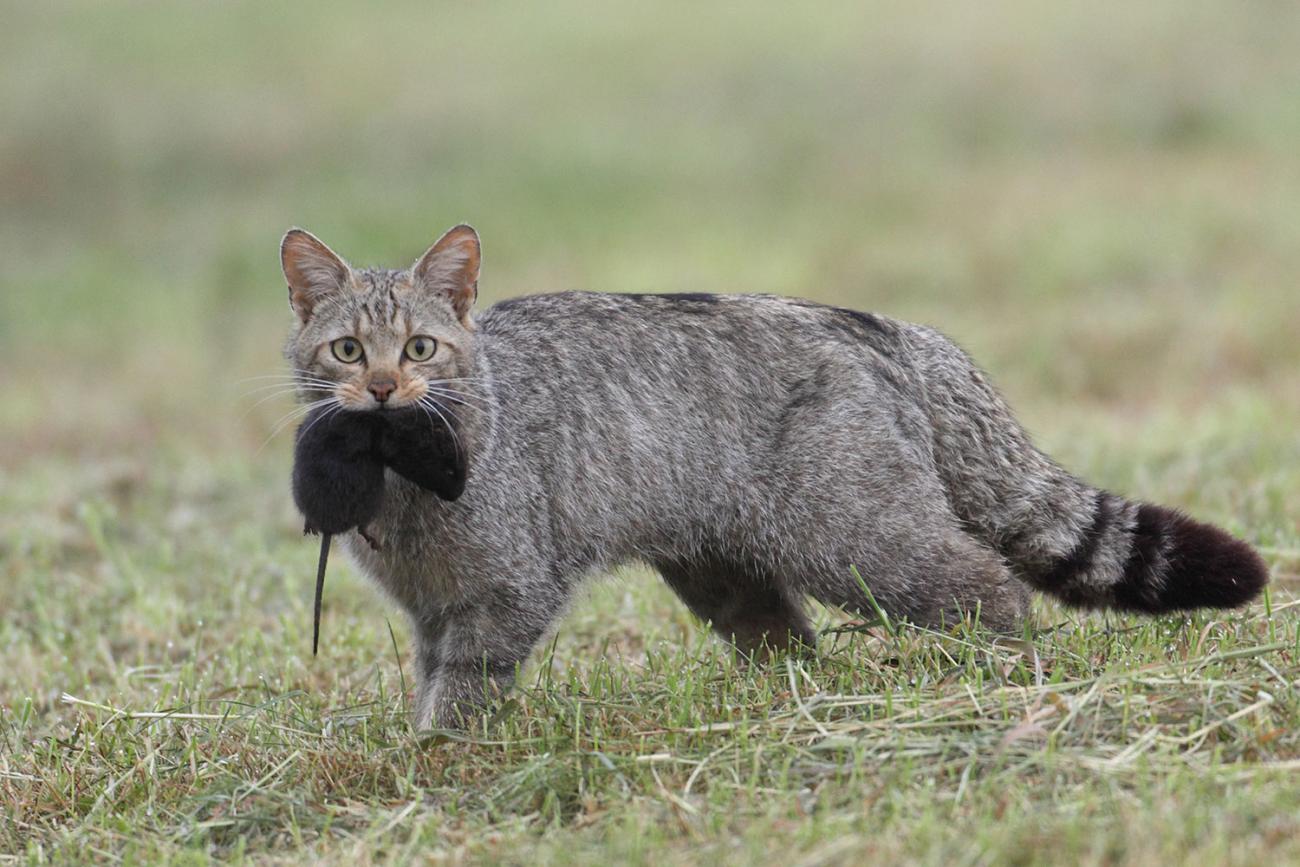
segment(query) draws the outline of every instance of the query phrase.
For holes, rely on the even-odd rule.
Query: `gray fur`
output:
[[[978,609],[983,623],[997,630],[1015,629],[1027,607],[1026,583],[1039,585],[1056,570],[1072,602],[1105,604],[1130,555],[1136,506],[1114,497],[1115,520],[1095,521],[1100,492],[1073,478],[1034,447],[1001,398],[962,351],[933,329],[798,300],[766,296],[646,296],[564,293],[509,299],[464,322],[440,289],[419,284],[409,271],[361,270],[299,326],[285,351],[297,370],[333,381],[338,375],[319,349],[331,335],[353,332],[389,352],[411,333],[431,333],[452,348],[422,375],[462,396],[437,399],[443,412],[456,413],[471,463],[462,498],[446,503],[389,473],[386,502],[371,529],[382,545],[377,552],[353,535],[346,544],[356,563],[410,613],[420,673],[416,722],[458,726],[509,681],[588,577],[632,560],[654,565],[693,611],[748,652],[772,646],[811,646],[815,639],[802,609],[805,596],[860,612],[870,608],[849,566],[857,567],[874,597],[891,615],[934,626]],[[1081,557],[1080,546],[1094,524],[1100,540]],[[1060,569],[1073,556],[1078,570]]]

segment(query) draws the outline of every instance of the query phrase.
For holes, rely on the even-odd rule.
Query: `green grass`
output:
[[[249,3],[8,6],[0,57],[0,741],[0,863],[124,861],[631,863],[1251,863],[1300,861],[1300,340],[1297,141],[1300,14],[1272,4],[1162,2],[1083,9],[1026,2],[845,6],[810,15],[785,4],[749,4],[741,12],[572,0],[540,7],[315,4],[309,12]],[[1274,575],[1269,599],[1242,611],[1153,620],[1072,612],[1042,602],[1022,639],[856,626],[826,610],[820,659],[745,667],[689,617],[653,576],[638,569],[592,587],[529,667],[498,720],[466,737],[409,730],[405,622],[338,558],[327,593],[321,657],[309,656],[314,545],[301,539],[287,490],[288,436],[267,439],[287,404],[257,402],[247,378],[275,371],[288,315],[275,246],[287,226],[302,223],[359,263],[408,261],[460,219],[484,235],[483,301],[544,289],[781,291],[932,323],[956,337],[990,370],[1046,449],[1092,481],[1218,522],[1262,548]]]

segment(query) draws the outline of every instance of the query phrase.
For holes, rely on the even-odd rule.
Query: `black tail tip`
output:
[[[1127,565],[1124,584],[1133,587],[1144,586],[1140,597],[1123,600],[1130,607],[1151,612],[1185,610],[1201,608],[1236,608],[1257,597],[1269,581],[1269,570],[1262,558],[1249,544],[1212,525],[1195,520],[1173,509],[1143,503],[1139,509],[1133,556]],[[1158,550],[1163,556],[1150,556]]]

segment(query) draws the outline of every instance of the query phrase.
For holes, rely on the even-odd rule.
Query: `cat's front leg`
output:
[[[468,728],[489,712],[497,699],[512,685],[518,670],[561,612],[567,595],[553,588],[529,587],[511,584],[482,588],[470,601],[442,611],[437,619],[418,624],[417,652],[419,660],[420,683],[417,688],[414,721],[416,728]]]

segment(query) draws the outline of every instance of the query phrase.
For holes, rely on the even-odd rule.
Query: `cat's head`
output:
[[[471,390],[463,387],[473,374],[471,307],[476,299],[481,249],[476,231],[465,224],[449,229],[409,270],[355,269],[314,236],[298,228],[288,231],[281,244],[281,259],[296,323],[284,350],[306,398],[335,400],[345,410],[375,410],[440,405],[445,409],[452,393]]]

